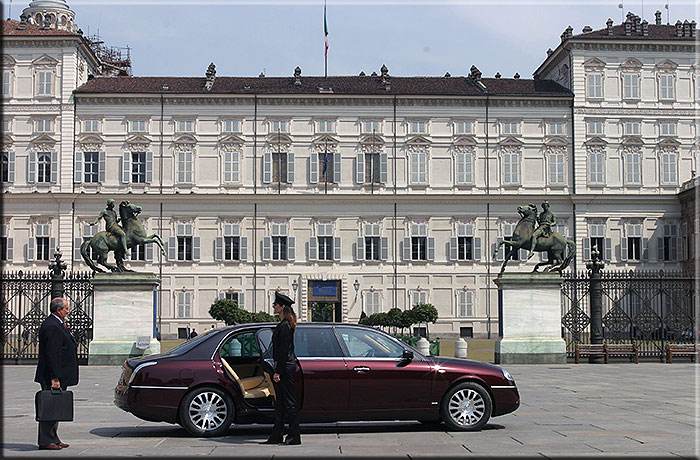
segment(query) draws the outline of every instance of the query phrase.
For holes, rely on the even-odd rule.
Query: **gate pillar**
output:
[[[566,364],[566,344],[561,335],[561,292],[562,276],[557,273],[505,273],[494,280],[499,288],[499,338],[495,345],[495,362],[499,364]]]

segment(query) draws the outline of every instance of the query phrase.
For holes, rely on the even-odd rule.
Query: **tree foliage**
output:
[[[427,323],[435,323],[438,318],[438,313],[436,308],[430,304],[419,304],[408,310],[402,310],[396,307],[391,309],[387,312],[377,313],[368,316],[363,314],[360,318],[359,324],[382,328],[389,327],[393,327],[395,332],[397,328],[402,330],[410,327],[414,324]]]
[[[237,303],[231,300],[225,299],[219,299],[212,304],[209,311],[210,316],[214,319],[222,321],[227,325],[238,324],[266,322],[276,322],[278,318],[265,312],[260,312],[252,313],[239,307]]]

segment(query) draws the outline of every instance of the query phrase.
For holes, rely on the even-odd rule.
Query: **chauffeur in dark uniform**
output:
[[[50,314],[44,321],[39,330],[39,352],[38,363],[34,381],[40,383],[42,390],[54,388],[65,389],[78,383],[77,345],[68,330],[64,322],[70,311],[69,302],[62,298],[54,298],[49,305]],[[40,450],[59,450],[70,446],[60,441],[57,434],[58,422],[38,422],[38,445]]]
[[[298,419],[298,411],[294,386],[294,377],[297,364],[297,360],[294,350],[294,333],[296,325],[296,315],[291,305],[295,302],[285,295],[276,291],[273,305],[274,313],[280,315],[280,321],[273,332],[272,343],[275,366],[273,377],[273,383],[276,395],[275,404],[275,421],[272,434],[264,444],[273,444],[282,443],[288,445],[296,445],[301,444],[300,429]],[[283,443],[282,439],[285,422],[289,424],[289,432]]]

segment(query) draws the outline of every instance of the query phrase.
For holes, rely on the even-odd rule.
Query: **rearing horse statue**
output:
[[[518,212],[521,217],[515,228],[513,235],[509,238],[504,238],[494,249],[494,258],[502,245],[506,245],[504,260],[499,273],[499,277],[503,272],[509,260],[513,259],[518,250],[523,249],[529,250],[532,244],[531,239],[536,227],[537,208],[533,205],[529,204],[524,206],[518,206]],[[552,231],[548,237],[541,236],[537,238],[536,244],[533,250],[537,252],[547,252],[548,260],[535,265],[533,272],[537,272],[540,266],[549,265],[543,271],[548,272],[556,271],[560,273],[569,265],[575,255],[576,246],[574,241],[566,239],[563,235]],[[568,254],[564,254],[568,247]]]
[[[124,265],[125,253],[117,237],[108,231],[102,231],[82,243],[80,250],[83,259],[92,270],[99,272],[105,272],[96,265],[101,265],[113,272],[123,272],[130,271]],[[119,211],[122,228],[126,236],[126,247],[130,249],[142,244],[157,243],[164,257],[166,254],[163,243],[159,235],[155,233],[147,235],[142,224],[137,217],[143,209],[139,206],[126,201],[122,201],[119,206]],[[116,266],[107,262],[107,257],[110,251],[114,251]]]

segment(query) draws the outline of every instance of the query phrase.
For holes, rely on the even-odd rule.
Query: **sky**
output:
[[[362,70],[369,75],[385,64],[393,76],[418,76],[467,75],[471,66],[476,65],[487,78],[498,72],[505,78],[517,73],[528,79],[546,56],[547,48],[555,49],[564,30],[571,24],[576,35],[585,25],[601,30],[609,17],[618,25],[629,10],[653,24],[655,10],[662,11],[664,25],[669,12],[672,25],[678,20],[700,20],[698,3],[692,0],[671,0],[667,11],[666,1],[596,0],[375,0],[327,0],[327,17],[329,34],[328,75],[358,75]],[[134,76],[204,76],[209,63],[215,63],[218,76],[256,76],[262,72],[269,76],[291,76],[296,66],[302,68],[302,75],[324,75],[323,0],[147,0],[66,0],[76,14],[76,22],[85,34],[98,34],[109,46],[130,47]],[[11,16],[16,19],[30,0],[13,0]],[[6,17],[9,0],[3,0]]]

